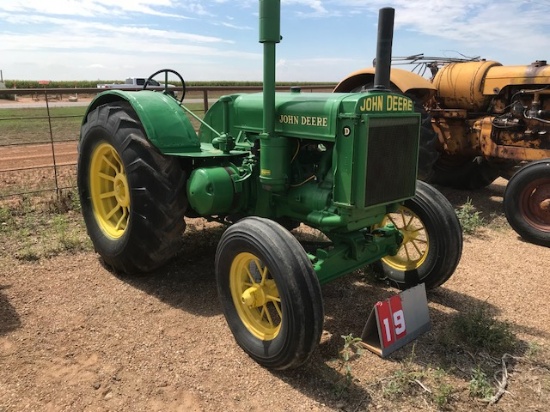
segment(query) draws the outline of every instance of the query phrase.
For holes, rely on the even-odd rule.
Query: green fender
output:
[[[162,93],[147,90],[137,91],[130,91],[111,90],[98,94],[87,109],[83,123],[85,123],[89,113],[99,106],[105,104],[123,100],[129,102],[142,123],[143,128],[150,142],[164,154],[169,155],[183,155],[201,152],[200,141],[188,117],[175,99]]]

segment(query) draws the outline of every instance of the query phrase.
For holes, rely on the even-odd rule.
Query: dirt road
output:
[[[55,157],[55,162],[57,166],[75,165],[77,156],[77,141],[71,141],[69,142],[60,142],[53,144],[42,144],[18,146],[4,146],[0,147],[0,172],[6,172],[31,168],[39,168],[53,166]]]

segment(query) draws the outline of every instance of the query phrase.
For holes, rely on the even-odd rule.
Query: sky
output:
[[[262,47],[258,40],[258,0],[0,0],[0,69],[5,80],[121,80],[127,77],[146,77],[159,69],[168,68],[178,71],[186,81],[209,81],[222,80],[256,81],[262,79]],[[479,57],[498,61],[505,65],[525,65],[537,60],[550,60],[550,0],[287,0],[281,0],[281,34],[284,38],[277,47],[277,80],[292,82],[337,82],[355,70],[371,66],[376,53],[378,10],[383,7],[395,7],[393,56],[407,56],[422,53],[428,56],[455,57]]]

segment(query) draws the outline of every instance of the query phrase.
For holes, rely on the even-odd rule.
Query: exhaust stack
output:
[[[377,47],[375,63],[375,68],[374,89],[380,91],[385,90],[389,91],[390,87],[390,78],[393,32],[395,9],[388,7],[380,9],[379,13],[378,28]]]

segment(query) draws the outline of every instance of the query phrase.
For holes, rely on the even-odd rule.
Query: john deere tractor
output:
[[[149,90],[130,92],[111,90],[99,94],[89,106],[81,130],[78,165],[78,184],[83,213],[90,238],[103,261],[115,271],[133,274],[155,271],[177,252],[185,227],[185,217],[202,217],[228,224],[216,249],[215,268],[219,296],[227,322],[238,344],[255,360],[266,367],[278,369],[297,367],[307,360],[320,340],[324,316],[321,285],[368,265],[376,265],[386,279],[402,289],[424,282],[428,289],[441,285],[453,274],[462,252],[462,232],[452,206],[438,191],[416,178],[420,119],[410,98],[389,90],[390,47],[393,28],[394,9],[380,10],[379,68],[373,88],[365,93],[302,93],[298,90],[275,94],[275,46],[280,40],[280,0],[260,0],[259,40],[264,50],[264,93],[227,95],[219,99],[205,115],[197,134],[190,122],[191,112],[165,88],[165,93]],[[331,241],[307,252],[290,230],[301,223],[319,230]],[[172,70],[162,70],[154,74],[167,74]]]
[[[509,179],[504,197],[504,210],[510,225],[527,241],[550,247],[550,66],[543,60],[524,66],[502,66],[499,62],[480,59],[453,59],[415,55],[393,59],[396,64],[415,64],[416,73],[392,67],[390,89],[408,95],[417,103],[417,111],[423,114],[420,159],[421,178],[425,181],[462,189],[475,189],[487,186],[500,176]],[[334,92],[356,92],[369,89],[374,81],[374,68],[366,68],[353,73],[339,83]],[[432,80],[422,77],[428,68]]]

